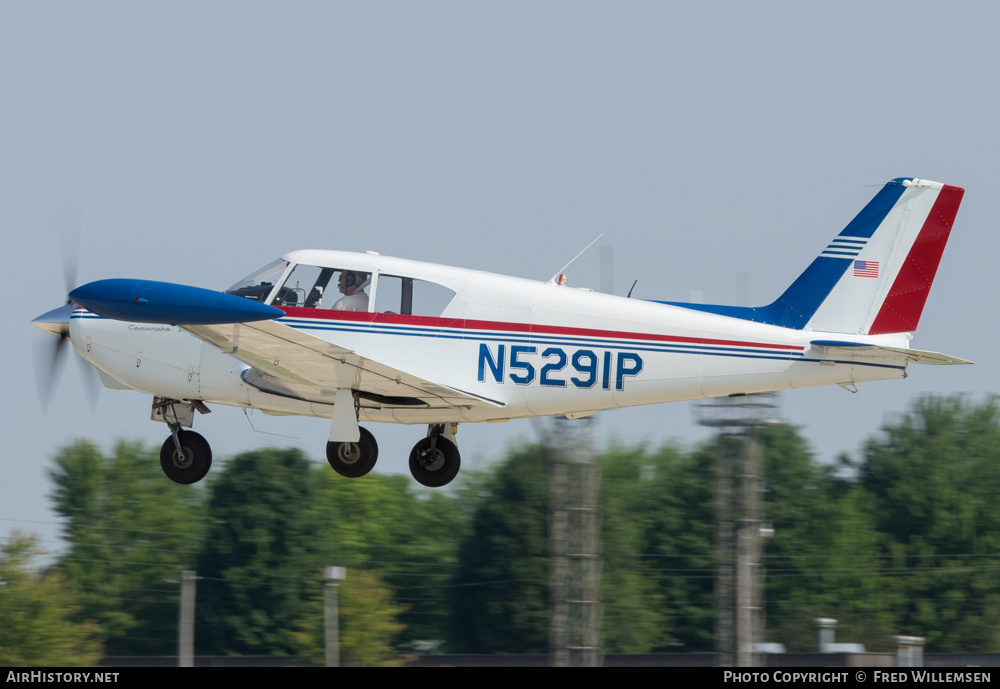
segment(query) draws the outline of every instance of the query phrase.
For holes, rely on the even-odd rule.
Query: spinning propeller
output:
[[[66,345],[70,343],[69,326],[70,317],[75,308],[73,301],[67,298],[66,303],[34,319],[32,323],[42,330],[56,337],[55,341],[50,340],[37,346],[33,355],[39,398],[43,407],[47,408],[66,357]],[[75,286],[79,251],[80,221],[79,212],[74,209],[64,208],[57,217],[57,231],[66,295]],[[84,361],[80,372],[92,407],[96,406],[100,385],[91,366]]]

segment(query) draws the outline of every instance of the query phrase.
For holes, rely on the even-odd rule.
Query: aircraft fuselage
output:
[[[905,361],[842,359],[816,351],[810,341],[843,339],[844,335],[791,330],[669,305],[602,294],[583,289],[383,257],[335,252],[304,252],[331,265],[358,264],[374,276],[377,291],[379,274],[417,273],[455,290],[455,296],[439,316],[286,307],[280,322],[391,366],[502,403],[502,408],[436,409],[432,406],[382,404],[361,400],[359,420],[402,423],[474,422],[557,414],[579,414],[621,407],[832,384],[843,384],[905,377]],[[301,399],[264,391],[244,379],[250,366],[177,326],[113,321],[78,308],[71,319],[71,337],[81,355],[121,386],[159,396],[254,408],[273,413],[331,417],[332,396]],[[853,336],[853,340],[905,348],[907,333],[884,336]]]

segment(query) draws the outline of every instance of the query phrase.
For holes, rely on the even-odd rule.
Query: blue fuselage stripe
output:
[[[803,353],[790,346],[788,351],[755,349],[735,346],[731,347],[674,343],[654,344],[644,340],[620,340],[535,334],[514,335],[510,333],[410,326],[396,326],[385,324],[356,324],[320,322],[303,319],[286,319],[278,320],[299,330],[305,330],[395,335],[405,337],[418,337],[514,344],[545,344],[572,347],[590,347],[616,351],[620,350],[787,361],[806,361],[810,362],[831,361],[804,357]],[[906,366],[836,360],[832,363],[902,369]]]
[[[646,351],[707,351],[757,353],[801,357],[803,352],[798,348],[789,346],[787,351],[777,350],[773,348],[761,349],[735,346],[722,346],[676,343],[671,342],[658,344],[645,340],[613,339],[547,335],[534,333],[518,335],[503,332],[473,331],[458,329],[425,328],[376,324],[369,325],[321,324],[309,321],[290,322],[283,318],[284,323],[301,330],[323,330],[360,333],[372,333],[480,341],[549,344],[569,346],[586,346],[613,349],[640,349]]]

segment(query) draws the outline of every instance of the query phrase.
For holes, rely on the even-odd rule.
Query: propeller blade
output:
[[[33,355],[39,398],[43,408],[47,408],[50,401],[66,357],[67,345],[70,341],[69,328],[70,316],[77,307],[72,304],[67,304],[56,308],[34,319],[32,323],[42,330],[58,338],[40,344],[35,348]],[[85,361],[80,361],[83,382],[91,408],[95,408],[102,385],[92,365]]]
[[[81,213],[78,208],[66,206],[59,210],[56,220],[56,229],[64,278],[65,290],[63,294],[67,294],[77,286],[77,275],[80,241]]]
[[[94,366],[81,358],[78,358],[79,369],[81,373],[83,385],[92,411],[96,408],[98,402],[100,390],[103,386],[99,379],[98,374]]]
[[[33,353],[39,398],[43,408],[47,408],[52,396],[66,358],[66,344],[70,341],[69,324],[73,312],[77,307],[67,296],[76,286],[81,230],[81,211],[73,206],[65,206],[58,211],[56,219],[56,232],[65,286],[66,303],[35,318],[32,322],[36,327],[58,338],[36,348]],[[81,372],[85,389],[92,407],[96,407],[97,398],[101,385],[89,363],[84,361]]]
[[[35,368],[35,378],[40,402],[43,408],[47,408],[63,365],[65,346],[68,342],[68,337],[60,337],[55,340],[50,340],[33,350],[33,357]]]

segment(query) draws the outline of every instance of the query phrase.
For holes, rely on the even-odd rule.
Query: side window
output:
[[[375,312],[437,317],[441,315],[455,295],[454,291],[436,283],[401,276],[382,275],[378,277]]]

